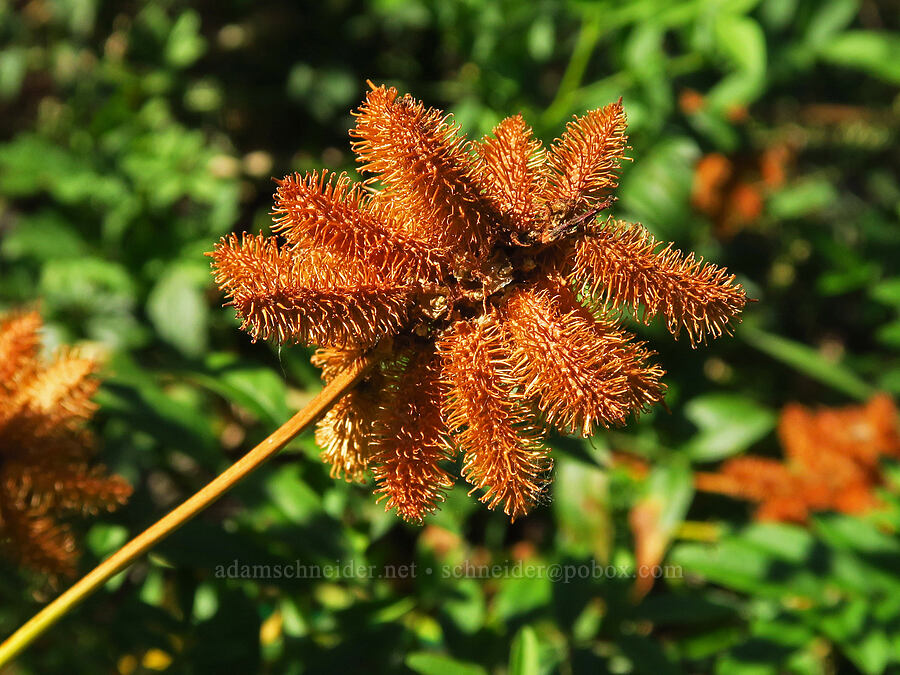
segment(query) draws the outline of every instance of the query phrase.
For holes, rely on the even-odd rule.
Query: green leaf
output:
[[[459,661],[448,656],[427,652],[414,652],[407,655],[405,663],[408,668],[421,675],[487,675],[487,671],[480,666],[475,664]]]
[[[21,219],[19,223],[0,239],[0,251],[11,259],[22,258],[32,258],[42,262],[50,260],[68,258],[77,258],[87,253],[87,247],[79,232],[59,213],[54,210],[46,209],[37,212],[33,215]]]
[[[849,31],[834,38],[822,47],[820,54],[823,59],[834,64],[864,71],[869,74],[895,84],[900,84],[900,35],[891,32],[859,31]]]
[[[555,43],[555,27],[551,19],[545,15],[539,15],[532,24],[529,29],[527,35],[527,45],[529,53],[534,60],[540,62],[545,62],[552,56]]]
[[[293,523],[306,523],[318,516],[322,515],[323,507],[320,496],[301,478],[298,464],[285,465],[266,479],[266,491],[274,506],[276,506],[287,520]]]
[[[828,360],[820,353],[814,349],[786,338],[745,325],[738,333],[747,343],[774,358],[787,364],[803,373],[853,397],[863,400],[869,398],[874,392],[871,386],[856,376],[853,372],[841,365]]]
[[[0,51],[0,100],[9,100],[18,95],[27,70],[27,54],[24,48],[12,48]]]
[[[547,605],[552,595],[551,581],[548,575],[543,575],[536,579],[520,578],[502,575],[499,580],[500,588],[495,597],[491,609],[491,615],[494,620],[507,621],[515,617],[525,615]]]
[[[685,416],[700,429],[700,433],[688,442],[685,448],[692,461],[715,461],[741,452],[766,435],[774,428],[776,417],[774,412],[744,396],[736,394],[710,394],[692,400],[685,407]]]
[[[147,312],[160,337],[188,357],[198,357],[206,351],[207,341],[208,307],[203,294],[206,278],[200,281],[194,271],[176,263],[165,271],[151,291],[148,299]]]
[[[279,373],[271,368],[241,361],[232,355],[224,353],[215,353],[206,358],[206,372],[191,371],[186,375],[201,385],[249,411],[259,419],[276,426],[282,424],[291,413],[286,401],[287,388]]]
[[[859,0],[821,0],[817,4],[815,13],[808,24],[804,38],[806,43],[811,47],[818,49],[832,40],[838,33],[852,22],[859,10]]]
[[[689,207],[694,165],[700,153],[695,141],[685,137],[673,137],[662,141],[624,176],[619,194],[622,206],[630,219],[641,222],[662,238],[669,239],[678,239],[686,227],[695,225],[695,217]]]
[[[558,521],[557,542],[560,549],[576,557],[591,555],[598,560],[608,560],[613,534],[613,523],[610,503],[608,473],[596,466],[575,460],[561,454],[554,465],[553,500],[553,509]]]
[[[191,9],[183,12],[175,22],[170,31],[165,52],[165,56],[168,63],[179,68],[187,67],[196,61],[205,52],[205,40],[200,34],[200,27],[201,23],[199,14]]]
[[[870,296],[877,301],[886,304],[900,307],[900,277],[893,277],[880,282],[870,289]]]
[[[876,333],[877,339],[883,344],[896,349],[900,349],[900,320],[896,320],[879,328]]]
[[[683,521],[690,505],[694,494],[693,481],[693,474],[688,463],[681,456],[675,456],[656,465],[649,476],[647,488],[647,497],[657,499],[662,505],[658,526],[661,532],[669,538]]]
[[[468,634],[473,634],[480,630],[484,625],[486,613],[486,605],[482,586],[473,579],[459,579],[455,585],[453,594],[442,601],[441,606],[442,611],[447,614],[462,632]]]
[[[900,395],[900,368],[894,368],[886,370],[879,376],[879,388],[883,390],[888,391],[897,395]]]
[[[539,675],[540,671],[539,654],[539,643],[534,629],[529,626],[524,626],[517,634],[513,640],[511,648],[509,666],[509,675]]]
[[[821,211],[837,201],[838,195],[831,181],[815,179],[805,179],[793,183],[774,193],[769,200],[767,209],[772,216],[778,219],[787,219],[798,218]]]
[[[101,557],[105,557],[117,549],[127,541],[128,537],[128,531],[126,527],[119,525],[115,525],[103,523],[95,523],[91,527],[86,536],[86,542],[88,547],[94,555]]]
[[[733,66],[734,70],[712,89],[707,96],[707,103],[712,109],[723,112],[735,106],[744,106],[755,100],[764,90],[767,59],[765,35],[756,21],[747,17],[723,12],[716,23],[715,32],[717,46],[719,50]]]

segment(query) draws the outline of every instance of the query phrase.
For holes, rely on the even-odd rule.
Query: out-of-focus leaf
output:
[[[194,270],[176,264],[169,267],[162,275],[150,293],[148,299],[147,312],[160,337],[170,343],[186,356],[197,357],[205,352],[207,344],[208,307],[204,297],[205,278],[199,279]]]
[[[540,575],[536,579],[519,578],[508,576],[502,576],[500,589],[494,598],[490,610],[490,615],[500,621],[508,621],[514,617],[523,615],[540,607],[549,601],[552,593],[551,582],[547,575]]]
[[[766,25],[776,29],[783,29],[791,20],[794,16],[797,9],[798,0],[766,0],[762,3],[761,12],[763,21]]]
[[[742,395],[724,394],[709,394],[692,400],[685,407],[685,416],[700,429],[699,434],[689,441],[685,448],[693,461],[715,461],[741,452],[766,435],[774,428],[776,417],[772,411]]]
[[[201,56],[205,50],[205,40],[200,34],[200,27],[201,23],[199,14],[191,10],[183,12],[174,23],[169,34],[165,52],[166,60],[175,67],[182,68],[189,66]]]
[[[879,381],[879,388],[892,393],[896,395],[900,395],[900,368],[892,368],[881,373]]]
[[[632,507],[629,519],[635,542],[635,560],[637,567],[635,593],[642,598],[651,588],[656,578],[655,569],[662,561],[674,533],[685,517],[693,496],[693,475],[687,462],[681,456],[656,465],[648,478],[645,495]]]
[[[700,575],[707,580],[737,590],[751,593],[757,596],[780,598],[787,594],[798,596],[818,595],[822,592],[821,583],[814,571],[807,569],[784,564],[777,555],[736,538],[728,538],[714,545],[680,544],[673,547],[668,558],[669,562],[682,566],[686,574]]]
[[[87,246],[83,238],[72,225],[59,213],[49,210],[42,210],[27,218],[22,218],[15,227],[0,239],[0,251],[11,259],[32,258],[41,262],[56,259],[80,257],[86,253]]]
[[[660,142],[650,154],[643,156],[640,164],[636,164],[623,179],[619,192],[621,206],[632,219],[641,222],[665,239],[678,239],[685,224],[695,221],[689,206],[694,164],[699,155],[699,149],[693,140],[682,137],[673,137]]]
[[[815,6],[815,12],[807,25],[804,40],[806,44],[815,49],[819,49],[833,39],[847,26],[851,23],[859,9],[859,0],[822,0]]]
[[[476,664],[459,661],[448,656],[427,652],[415,652],[407,655],[405,662],[406,666],[420,675],[487,675],[487,671]]]
[[[101,523],[95,523],[88,532],[86,538],[87,545],[94,554],[99,557],[104,557],[110,554],[127,541],[128,537],[128,530],[124,526]]]
[[[307,522],[316,516],[322,514],[322,505],[318,496],[302,478],[297,465],[289,465],[281,468],[266,479],[266,491],[273,504],[292,522],[297,523]]]
[[[871,288],[870,293],[872,298],[882,303],[896,306],[900,306],[900,277],[893,277],[883,281]]]
[[[484,626],[486,614],[486,607],[481,585],[472,579],[460,579],[455,585],[450,597],[445,597],[441,603],[442,611],[449,615],[459,629],[468,634],[474,634]]]
[[[837,65],[861,70],[869,74],[895,84],[900,84],[900,36],[894,33],[869,31],[848,31],[832,39],[822,46],[820,53],[823,59]]]
[[[841,646],[843,651],[865,675],[876,675],[885,672],[885,668],[890,661],[893,649],[883,629],[870,623],[871,617],[869,603],[862,599],[857,599],[828,608],[818,624],[822,631]]]
[[[879,328],[876,334],[879,341],[884,344],[895,349],[900,348],[900,320],[896,320]]]
[[[838,196],[832,184],[825,180],[807,179],[792,184],[776,192],[770,197],[767,208],[770,214],[779,219],[799,218],[824,209],[834,203]]]
[[[757,22],[750,18],[722,11],[717,21],[715,31],[718,48],[734,66],[735,71],[727,76],[708,93],[707,102],[712,109],[725,112],[736,106],[745,106],[754,101],[762,92],[765,82],[767,55],[765,36]]]
[[[524,626],[516,635],[512,643],[509,664],[509,675],[540,675],[539,645],[536,633],[530,626]]]
[[[0,51],[0,100],[8,100],[14,97],[19,93],[27,68],[27,55],[24,49],[8,48]]]
[[[552,55],[555,43],[555,28],[551,19],[546,16],[538,16],[532,24],[528,32],[527,39],[528,50],[531,56],[537,61],[545,61]]]
[[[634,665],[634,673],[652,673],[660,675],[678,675],[682,672],[678,665],[671,662],[658,641],[639,635],[627,634],[619,637],[616,644]]]
[[[838,390],[860,399],[867,399],[873,392],[873,388],[842,365],[829,361],[817,351],[807,346],[759,329],[745,326],[738,332],[740,336],[749,344],[778,360]]]
[[[216,353],[207,357],[205,364],[208,370],[204,372],[193,371],[188,375],[204,386],[238,405],[242,406],[259,418],[274,426],[282,424],[289,416],[290,410],[286,402],[287,390],[285,383],[278,372],[273,369],[239,361],[232,354]]]
[[[594,465],[590,465],[567,457],[559,457],[554,465],[553,508],[559,523],[557,537],[560,548],[576,558],[591,555],[597,560],[609,560],[613,526],[609,501],[607,472]]]

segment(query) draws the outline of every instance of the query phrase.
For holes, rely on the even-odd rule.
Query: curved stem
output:
[[[377,347],[349,366],[323,388],[321,392],[305,407],[263,441],[197,492],[119,549],[28,621],[0,645],[0,670],[74,607],[95,591],[113,576],[127,567],[161,540],[180,527],[220,497],[229,489],[282,449],[285,445],[319,418],[373,366],[380,360],[382,353]]]

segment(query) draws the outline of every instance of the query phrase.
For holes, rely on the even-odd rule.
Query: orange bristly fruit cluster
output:
[[[365,350],[390,340],[392,353],[360,385],[339,401],[319,424],[317,438],[335,475],[357,480],[373,469],[380,496],[406,520],[420,523],[454,482],[445,465],[462,453],[462,475],[490,508],[499,507],[513,519],[526,513],[543,496],[551,463],[544,441],[547,425],[588,437],[596,427],[624,424],[629,415],[655,404],[663,396],[662,369],[650,362],[651,352],[618,324],[623,309],[633,310],[644,322],[662,314],[672,334],[686,333],[693,344],[725,332],[746,301],[742,287],[722,269],[658,244],[641,226],[596,216],[611,203],[620,163],[626,152],[625,115],[620,101],[576,118],[547,150],[520,115],[505,119],[484,140],[468,142],[448,116],[390,88],[374,87],[356,114],[353,148],[370,180],[363,185],[327,172],[288,176],[277,184],[275,237],[247,235],[224,238],[212,253],[216,280],[252,337],[323,346],[314,358],[327,380]]]
[[[882,457],[900,458],[900,432],[896,407],[889,396],[883,394],[873,397],[866,405],[832,409],[811,410],[796,404],[785,406],[780,418],[778,432],[787,461],[747,456],[728,459],[717,473],[699,473],[696,477],[697,488],[702,491],[720,493],[759,503],[754,518],[765,521],[806,522],[811,512],[829,510],[855,514],[867,511],[879,505],[874,490],[883,483],[880,461]]]
[[[39,359],[41,319],[36,312],[13,314],[0,322],[0,544],[21,565],[50,576],[74,575],[78,552],[75,538],[67,519],[74,514],[90,514],[102,510],[112,510],[125,502],[132,492],[130,486],[117,476],[108,476],[103,467],[92,463],[93,436],[84,426],[96,408],[90,400],[98,385],[95,360],[64,351],[48,364]]]

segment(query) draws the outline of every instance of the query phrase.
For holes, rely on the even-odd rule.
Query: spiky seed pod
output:
[[[244,328],[256,339],[274,338],[281,342],[301,342],[343,347],[371,346],[384,336],[392,334],[407,319],[414,291],[408,286],[392,285],[379,281],[374,273],[361,274],[356,283],[322,287],[315,283],[316,263],[296,256],[286,247],[280,247],[275,239],[245,234],[242,240],[233,235],[217,245],[213,254],[217,283],[230,297]]]
[[[564,134],[552,145],[548,155],[548,164],[551,171],[549,183],[544,194],[545,198],[563,218],[571,217],[577,210],[586,210],[603,201],[618,184],[617,174],[627,146],[625,113],[621,101],[593,110],[569,123]]]
[[[443,359],[444,377],[450,388],[444,402],[447,427],[454,433],[453,438],[464,454],[462,475],[482,493],[480,499],[492,509],[499,506],[513,519],[527,513],[532,505],[538,502],[546,485],[546,477],[552,464],[547,449],[541,442],[543,431],[534,425],[534,418],[523,397],[515,392],[499,317],[494,312],[478,321],[457,321],[437,344]]]
[[[379,413],[379,397],[385,385],[385,377],[379,368],[374,370],[351,391],[340,399],[316,425],[315,440],[322,450],[321,456],[323,461],[331,465],[331,477],[343,478],[349,482],[363,481],[372,454],[373,424]],[[312,363],[322,368],[322,379],[328,383],[342,370],[363,354],[363,350],[346,350],[320,349],[313,355]]]
[[[644,409],[661,399],[664,389],[660,381],[663,371],[657,366],[645,363],[650,355],[640,344],[631,341],[627,334],[608,323],[599,321],[579,303],[567,286],[543,284],[514,290],[502,308],[502,322],[508,339],[514,379],[522,384],[526,395],[533,398],[550,423],[565,431],[590,436],[595,425],[606,427],[623,424],[631,412]]]
[[[481,259],[494,241],[495,213],[489,209],[474,177],[475,165],[466,140],[459,136],[459,128],[440,110],[428,108],[408,95],[398,96],[397,89],[379,87],[371,90],[356,116],[357,124],[350,134],[355,140],[352,146],[361,164],[361,171],[376,176],[397,210],[405,214],[405,229],[411,236],[453,253],[458,262],[471,264],[471,258]]]
[[[685,329],[695,344],[705,335],[719,336],[744,305],[743,291],[726,272],[666,249],[662,251],[642,228],[618,223],[595,224],[596,214],[609,204],[626,147],[624,112],[620,102],[575,119],[546,153],[521,116],[508,117],[480,142],[469,144],[445,114],[385,87],[373,87],[356,115],[353,147],[371,181],[355,186],[347,176],[324,172],[289,176],[277,184],[274,229],[282,239],[250,236],[224,238],[212,253],[216,279],[252,336],[330,347],[314,357],[326,380],[368,346],[390,344],[394,352],[320,422],[316,435],[335,476],[358,479],[367,467],[374,470],[379,498],[405,518],[417,523],[435,507],[452,481],[442,463],[462,451],[462,472],[490,508],[501,508],[514,519],[526,513],[541,496],[551,461],[540,441],[547,425],[588,436],[595,427],[619,424],[662,398],[662,369],[649,363],[652,353],[619,327],[617,307],[644,308],[643,320],[663,313],[674,333]],[[589,311],[577,298],[593,290]]]
[[[411,353],[402,371],[393,376],[374,426],[372,463],[377,486],[375,491],[386,504],[386,509],[394,509],[407,521],[421,523],[444,499],[444,493],[454,482],[441,464],[450,457],[441,415],[441,408],[445,385],[441,376],[440,360],[432,348]]]
[[[132,490],[121,478],[107,475],[103,467],[92,463],[93,437],[83,426],[96,409],[91,399],[98,385],[95,361],[64,350],[49,366],[43,363],[38,355],[41,320],[36,311],[12,316],[0,322],[0,543],[22,565],[50,576],[74,574],[78,551],[70,526],[60,520],[74,513],[91,514],[101,510],[112,510],[126,501]]]
[[[39,347],[39,331],[42,324],[40,316],[36,311],[11,316],[5,319],[0,330],[0,394],[9,395],[16,388],[18,383],[29,378],[35,367],[35,355]],[[7,409],[0,409],[0,421],[13,411]]]
[[[371,197],[344,174],[337,175],[323,170],[303,176],[295,173],[278,182],[274,212],[276,216],[273,231],[281,234],[294,249],[328,250],[337,259],[357,262],[386,282],[400,283],[413,278],[426,285],[440,282],[442,274],[441,252],[403,235],[391,223],[392,214],[373,207]]]
[[[715,337],[729,331],[729,321],[740,312],[747,300],[742,288],[726,270],[694,258],[692,253],[685,256],[669,244],[661,250],[659,242],[643,227],[610,218],[603,224],[595,227],[577,243],[573,268],[569,277],[574,281],[587,283],[590,293],[617,307],[628,307],[645,323],[660,313],[665,317],[668,329],[677,338],[683,328],[693,345],[699,343],[708,335]]]
[[[366,392],[366,385],[361,384],[358,388],[341,398],[317,424],[315,435],[316,442],[322,450],[321,455],[322,460],[331,466],[331,477],[336,478],[343,478],[349,482],[363,481],[371,454],[370,440],[373,420],[378,411],[377,402],[370,392]]]
[[[502,215],[507,226],[518,240],[539,229],[547,221],[548,208],[542,197],[548,178],[546,155],[541,142],[533,137],[532,130],[520,114],[505,119],[494,128],[493,132],[475,146],[479,159],[477,174],[486,194],[492,198],[494,208]]]

